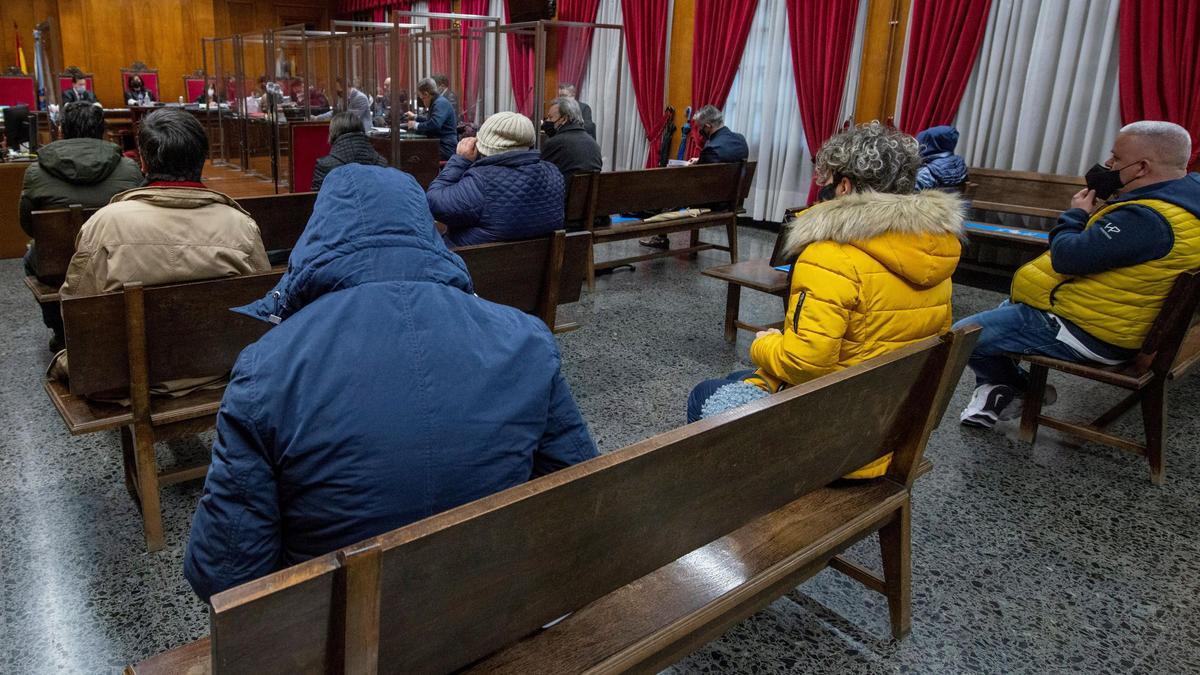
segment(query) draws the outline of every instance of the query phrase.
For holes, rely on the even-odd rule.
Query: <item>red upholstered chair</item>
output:
[[[121,68],[121,91],[125,92],[129,90],[128,81],[135,74],[140,75],[145,88],[152,93],[156,101],[162,101],[159,85],[157,69],[148,68],[144,63],[137,61],[128,68]]]
[[[31,111],[38,109],[35,77],[26,75],[2,75],[0,79],[0,106],[27,105]]]
[[[330,153],[330,145],[328,141],[329,129],[329,121],[315,121],[313,122],[299,122],[290,124],[291,142],[289,157],[291,182],[291,193],[311,192],[313,175],[317,159]]]
[[[205,80],[203,75],[192,75],[184,76],[185,103],[195,103],[199,97],[205,93]]]

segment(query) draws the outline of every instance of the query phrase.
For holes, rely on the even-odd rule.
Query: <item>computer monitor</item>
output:
[[[19,151],[21,144],[28,143],[30,138],[29,131],[30,114],[28,106],[24,105],[6,107],[3,114],[6,141],[10,150]]]

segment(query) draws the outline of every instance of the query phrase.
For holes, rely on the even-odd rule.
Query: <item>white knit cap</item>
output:
[[[514,112],[505,111],[496,113],[487,119],[476,133],[476,147],[481,155],[490,156],[517,149],[529,149],[533,145],[535,138],[535,130],[529,118]]]

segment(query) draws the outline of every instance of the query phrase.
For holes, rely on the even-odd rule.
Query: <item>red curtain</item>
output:
[[[347,15],[358,12],[378,10],[372,16],[371,20],[378,21],[386,20],[382,14],[385,10],[403,5],[410,5],[412,0],[339,0],[336,7],[336,13],[340,15]]]
[[[666,32],[668,0],[620,0],[624,19],[624,31],[632,83],[639,112],[650,146],[645,167],[657,166],[662,132],[669,118],[664,115],[664,98],[666,46]]]
[[[429,75],[442,74],[450,78],[452,40],[447,35],[433,38],[431,52],[431,61],[432,71]],[[452,0],[429,0],[428,7],[430,13],[450,13],[452,9]],[[452,27],[452,21],[448,19],[429,19],[430,31],[449,31]],[[452,88],[457,88],[457,83],[452,83]]]
[[[692,59],[692,99],[693,112],[710,103],[720,109],[724,106],[741,60],[757,5],[757,0],[697,0],[694,15],[694,43]],[[703,143],[699,133],[691,133],[688,140],[687,158],[699,156]],[[813,2],[808,4],[823,5],[827,2]]]
[[[960,104],[983,39],[991,0],[913,0],[912,19],[907,33],[909,37],[908,57],[900,119],[900,128],[911,135],[931,126],[952,124]]]
[[[814,157],[821,146],[837,129],[854,34],[858,8],[858,2],[806,2],[802,0],[789,0],[787,7],[791,56],[802,125],[810,154]],[[818,189],[814,181],[810,188],[809,205],[815,200]]]
[[[518,112],[527,116],[533,117],[532,103],[535,75],[535,48],[533,36],[509,33],[507,37],[508,61],[513,91]],[[506,24],[510,22],[510,0],[504,0],[504,19]]]
[[[560,27],[557,32],[557,45],[558,53],[557,80],[561,83],[570,83],[579,88],[587,67],[594,28],[586,27]],[[557,20],[591,23],[595,22],[600,0],[561,0],[558,5]],[[582,92],[577,91],[577,96],[582,96]]]
[[[461,26],[463,35],[461,59],[462,81],[462,90],[459,94],[463,120],[478,126],[482,120],[476,118],[482,114],[479,107],[482,76],[482,54],[485,47],[484,33],[478,32],[489,25],[485,22],[481,21],[463,20]],[[489,0],[462,0],[458,13],[474,15],[487,15]]]
[[[1192,139],[1192,152],[1189,164],[1195,166],[1200,159],[1200,4],[1193,0],[1122,0],[1119,11],[1119,90],[1122,121],[1126,124],[1141,120],[1160,120],[1173,122],[1187,128]]]

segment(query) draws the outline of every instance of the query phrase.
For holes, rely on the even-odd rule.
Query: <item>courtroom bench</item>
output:
[[[690,246],[599,262],[595,262],[594,252],[588,256],[587,277],[589,291],[594,290],[596,272],[639,261],[715,249],[729,252],[731,262],[737,262],[737,218],[753,178],[755,163],[737,162],[615,172],[594,172],[574,174],[569,181],[565,209],[565,221],[569,230],[588,230],[593,234],[593,245],[689,230],[692,234]],[[686,208],[704,208],[708,211],[695,216],[666,219],[662,216],[628,219],[603,225],[607,216],[624,213],[667,212]],[[728,245],[699,241],[699,229],[724,225],[727,233]]]
[[[911,630],[910,495],[927,440],[944,413],[979,331],[975,328],[936,337],[397,529],[214,595],[211,600],[210,636],[130,667],[128,673],[202,672],[223,673],[657,672],[830,566],[887,597],[893,638],[904,638]],[[840,557],[842,550],[878,532],[884,576]],[[869,481],[832,481],[891,451],[894,455],[886,476]],[[813,423],[834,418],[855,419],[852,425]]]
[[[283,275],[280,269],[270,273],[145,288],[140,284],[126,284],[123,291],[83,297],[65,297],[62,302],[65,338],[70,360],[69,383],[47,378],[44,387],[72,436],[114,429],[121,429],[126,486],[141,510],[147,549],[154,552],[163,548],[160,491],[166,485],[204,477],[208,462],[159,472],[154,443],[205,431],[213,426],[224,387],[204,389],[174,399],[150,395],[151,384],[169,380],[223,376],[230,371],[240,351],[265,333],[269,325],[228,310],[264,297]],[[579,300],[591,234],[559,231],[538,239],[471,246],[455,250],[467,266],[478,296],[538,316],[556,333],[577,328],[576,324],[556,325],[557,306]],[[128,397],[128,404],[111,401]]]

